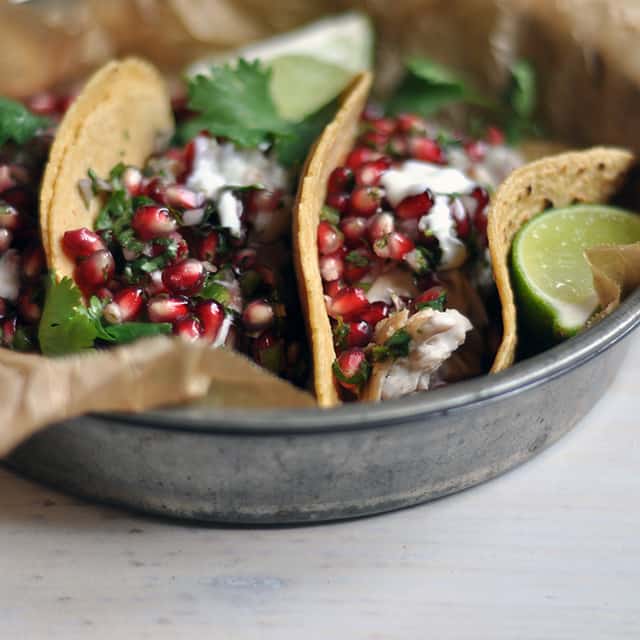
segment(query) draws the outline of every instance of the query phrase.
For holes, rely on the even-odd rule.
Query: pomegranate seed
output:
[[[147,304],[147,314],[151,322],[162,323],[167,322],[172,323],[186,316],[189,312],[189,304],[187,299],[183,297],[172,297],[160,295],[150,299]]]
[[[248,215],[256,214],[262,212],[271,212],[278,209],[282,200],[283,194],[281,190],[276,190],[272,191],[265,189],[252,189],[247,193],[245,204]]]
[[[398,217],[404,219],[418,219],[429,212],[435,202],[431,192],[428,188],[424,193],[407,197],[400,202],[396,207],[395,212]]]
[[[7,229],[11,231],[15,231],[21,226],[22,218],[15,207],[8,205],[0,205],[0,228]]]
[[[0,228],[0,254],[1,254],[8,250],[11,246],[13,238],[12,232],[8,229]]]
[[[334,318],[342,317],[347,319],[351,317],[356,316],[367,307],[369,303],[365,293],[362,289],[355,287],[345,287],[339,291],[335,298],[332,299],[329,305],[329,315]]]
[[[7,315],[8,307],[6,300],[4,298],[0,298],[0,319],[4,319]]]
[[[262,331],[268,328],[273,324],[274,318],[274,311],[272,305],[265,300],[254,300],[247,305],[244,310],[242,316],[242,320],[246,330],[250,332],[257,332]]]
[[[349,284],[354,284],[360,281],[369,271],[373,257],[369,250],[365,247],[361,247],[350,252],[346,256],[344,262],[344,278]]]
[[[100,250],[95,252],[77,264],[75,271],[75,278],[81,288],[91,291],[104,285],[112,278],[115,270],[115,263],[112,254],[107,250]]]
[[[136,196],[140,195],[142,189],[143,179],[142,173],[138,168],[130,166],[125,169],[122,176],[122,182],[128,193],[132,196]]]
[[[476,200],[477,204],[477,211],[483,209],[489,204],[490,196],[488,192],[485,188],[478,186],[472,191],[471,196]]]
[[[329,177],[328,184],[328,192],[336,194],[350,191],[353,187],[354,183],[354,174],[351,168],[344,166],[340,166],[333,170]]]
[[[12,188],[16,185],[16,183],[12,176],[11,166],[4,164],[6,165],[0,165],[0,193]]]
[[[59,97],[57,103],[57,110],[60,115],[64,115],[70,107],[78,95],[72,93],[68,95]]]
[[[364,163],[355,170],[355,180],[357,185],[362,186],[374,186],[378,185],[383,174],[390,167],[390,161],[386,158],[381,158],[375,161]]]
[[[500,145],[504,144],[505,140],[505,136],[503,131],[499,128],[495,126],[489,126],[486,133],[486,139],[489,144],[494,145]]]
[[[202,337],[202,327],[198,319],[192,316],[188,316],[177,321],[173,325],[173,333],[189,342],[194,342]]]
[[[395,131],[397,123],[394,119],[381,117],[369,120],[369,126],[375,131],[380,134],[387,136],[391,134]]]
[[[219,235],[217,231],[212,231],[202,238],[200,238],[196,244],[196,256],[201,260],[213,263],[214,262],[219,244]]]
[[[257,254],[255,249],[251,248],[246,248],[238,251],[234,254],[232,261],[235,268],[240,271],[244,271],[252,269],[257,264]]]
[[[476,162],[481,162],[485,159],[486,153],[486,145],[481,141],[471,141],[465,145],[465,150],[467,155],[471,161]]]
[[[176,230],[177,224],[176,220],[171,216],[168,209],[154,205],[146,205],[137,209],[132,219],[131,225],[137,235],[141,240],[145,241],[168,236]]]
[[[176,294],[193,295],[201,289],[205,276],[205,271],[202,262],[192,258],[190,258],[176,264],[168,266],[163,270],[162,279],[164,284],[170,292]]]
[[[329,297],[334,298],[341,289],[345,286],[343,281],[338,279],[333,281],[324,282],[324,291]]]
[[[318,226],[317,231],[317,240],[318,248],[321,254],[325,255],[333,253],[341,249],[344,244],[344,235],[335,226],[325,221],[321,221]]]
[[[28,280],[33,280],[39,277],[45,269],[46,263],[44,252],[40,246],[37,246],[26,249],[22,255],[22,275]]]
[[[488,221],[487,212],[486,208],[476,212],[474,219],[474,224],[476,229],[478,233],[486,244],[487,233],[487,229]]]
[[[205,198],[204,194],[192,190],[183,185],[178,184],[174,184],[167,187],[165,191],[165,200],[168,205],[185,209],[194,209],[200,207],[204,204]]]
[[[389,135],[372,130],[363,133],[359,139],[359,143],[367,146],[377,151],[383,151],[387,145],[389,139]]]
[[[145,289],[145,293],[150,297],[156,296],[160,294],[167,293],[167,290],[163,282],[162,277],[162,270],[155,270],[149,274],[147,283]]]
[[[150,180],[148,183],[144,184],[142,190],[143,194],[155,201],[160,203],[165,204],[165,196],[166,184],[161,179],[156,177]]]
[[[184,161],[185,165],[185,173],[188,173],[192,171],[195,154],[195,139],[193,139],[185,145],[183,152]]]
[[[57,113],[58,105],[58,97],[54,94],[50,92],[40,92],[30,97],[27,101],[27,107],[33,114],[48,116],[54,115]]]
[[[340,279],[342,277],[344,270],[344,260],[342,252],[340,251],[333,254],[325,255],[321,256],[319,262],[320,273],[324,281],[332,281]]]
[[[368,226],[368,222],[366,218],[353,216],[349,216],[341,220],[340,227],[344,236],[347,246],[354,247],[361,245],[365,238],[365,234]]]
[[[225,318],[225,312],[223,307],[216,301],[208,300],[210,301],[204,301],[198,304],[195,309],[195,313],[199,320],[202,326],[202,337],[206,339],[210,342],[214,342],[217,338],[221,327]]]
[[[438,164],[446,164],[446,159],[440,145],[435,141],[427,137],[419,136],[421,137],[414,137],[409,139],[409,150],[412,156],[417,159],[426,162]]]
[[[339,385],[345,389],[354,393],[358,393],[368,379],[370,374],[370,366],[366,358],[365,352],[360,348],[354,347],[339,354],[334,364],[334,371],[336,380]]]
[[[351,195],[349,202],[349,209],[352,214],[362,216],[369,217],[378,211],[382,201],[382,191],[376,187],[357,187]]]
[[[348,193],[329,193],[326,199],[326,203],[331,207],[342,213],[346,212],[350,201],[350,197]]]
[[[86,258],[98,251],[107,249],[101,237],[96,233],[85,227],[73,230],[65,232],[63,236],[62,243],[63,248],[67,256],[75,260],[79,258]]]
[[[426,126],[424,119],[418,115],[409,113],[404,113],[397,116],[397,128],[399,132],[412,134],[419,133],[424,133]]]
[[[17,308],[20,316],[23,321],[29,324],[33,324],[38,322],[42,313],[42,308],[33,299],[35,291],[29,287],[19,295],[17,302]]]
[[[116,292],[114,299],[114,303],[117,304],[120,310],[123,323],[124,322],[131,321],[137,317],[141,311],[144,303],[143,296],[143,290],[139,287],[127,287]]]
[[[395,220],[393,215],[388,212],[382,212],[377,214],[372,218],[370,220],[368,228],[368,236],[372,242],[386,236],[395,230]]]
[[[463,204],[459,198],[455,198],[451,203],[450,210],[451,215],[455,222],[456,226],[456,231],[459,238],[464,239],[468,239],[471,229],[471,225],[469,216]]]
[[[446,293],[445,289],[440,286],[435,286],[428,289],[415,298],[412,305],[415,311],[418,311],[426,307],[430,307],[439,310],[443,310],[444,306],[444,297]]]
[[[393,260],[400,261],[411,251],[415,248],[413,241],[405,235],[398,232],[394,232],[388,235],[387,241],[389,252],[389,257]]]
[[[372,303],[360,313],[359,317],[370,324],[374,329],[377,323],[385,318],[389,316],[389,307],[384,301],[377,301]]]
[[[7,347],[11,347],[15,336],[17,324],[17,320],[15,316],[14,317],[5,319],[2,324],[2,341],[3,345]]]
[[[348,333],[346,337],[346,345],[349,347],[364,347],[370,342],[373,334],[373,328],[369,323],[363,320],[348,322]]]
[[[381,157],[380,153],[367,147],[357,147],[348,154],[345,164],[349,168],[354,170],[366,162],[375,161]]]

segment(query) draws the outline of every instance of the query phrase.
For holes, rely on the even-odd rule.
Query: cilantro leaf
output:
[[[42,315],[39,326],[38,336],[41,352],[46,356],[59,356],[93,349],[97,333],[94,320],[90,318],[83,304],[81,293],[70,278],[66,277],[57,283],[52,275],[49,281]]]
[[[280,163],[286,167],[296,166],[303,163],[310,148],[326,126],[330,122],[338,108],[338,102],[334,100],[301,121],[288,124],[288,135],[277,137],[275,143],[275,152]]]
[[[484,97],[474,89],[460,76],[450,69],[426,58],[414,57],[407,61],[407,73],[400,86],[388,105],[391,113],[412,112],[428,116],[453,103],[463,102],[469,104],[486,107],[491,106],[491,101]]]
[[[524,60],[517,60],[511,68],[511,79],[503,100],[506,113],[505,124],[505,132],[509,143],[516,143],[522,136],[539,133],[533,121],[537,100],[536,80],[535,71],[531,64]]]
[[[48,285],[43,312],[38,331],[38,339],[42,353],[46,356],[60,356],[94,349],[96,339],[112,343],[127,343],[139,338],[171,332],[171,325],[164,323],[149,323],[131,322],[114,325],[105,324],[102,318],[103,303],[95,296],[91,298],[88,308],[84,305],[81,292],[70,278],[65,277],[58,284],[51,275]]]
[[[289,123],[279,115],[270,93],[271,70],[262,66],[259,60],[250,62],[240,58],[235,68],[228,64],[211,68],[209,76],[199,75],[188,81],[188,108],[200,114],[181,127],[180,137],[188,140],[204,128],[215,135],[226,137],[241,147],[253,148],[277,135],[289,136]]]
[[[446,304],[446,291],[443,291],[437,298],[430,300],[422,302],[416,302],[416,310],[422,310],[426,308],[430,308],[434,310],[442,312]]]
[[[49,119],[32,114],[24,105],[0,96],[0,146],[11,140],[19,144],[24,144],[34,137],[38,131],[47,127],[50,123]]]
[[[409,354],[409,345],[411,341],[411,337],[406,329],[399,329],[385,342],[384,346],[388,348],[390,352],[390,354],[396,357],[407,357]]]

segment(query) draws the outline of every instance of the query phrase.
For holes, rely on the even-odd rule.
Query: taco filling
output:
[[[102,197],[104,203],[93,229],[80,228],[67,231],[61,240],[64,251],[76,263],[74,279],[87,299],[98,299],[103,320],[112,326],[130,322],[150,322],[189,340],[204,339],[215,347],[225,345],[245,353],[266,368],[302,383],[305,375],[300,355],[303,345],[291,281],[290,252],[285,241],[289,233],[293,177],[266,149],[240,149],[230,142],[201,133],[184,145],[151,157],[144,167],[117,165],[106,179],[93,175],[78,186],[82,190]]]
[[[317,230],[319,269],[323,282],[327,312],[331,320],[336,356],[332,371],[343,398],[392,399],[465,376],[451,360],[474,328],[484,334],[488,322],[478,290],[492,286],[487,247],[487,210],[491,191],[524,161],[518,152],[505,145],[501,131],[492,127],[484,140],[454,137],[433,126],[417,115],[403,114],[395,118],[376,117],[365,110],[357,143],[342,165],[334,169],[328,180],[326,201]]]
[[[39,232],[38,213],[38,202],[40,183],[55,131],[56,124],[71,103],[72,96],[57,96],[52,93],[41,93],[27,100],[26,106],[0,97],[0,346],[23,351],[35,350],[37,346],[36,334],[44,299],[43,277],[46,272],[46,263]]]

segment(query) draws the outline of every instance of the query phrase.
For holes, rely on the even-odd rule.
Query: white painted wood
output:
[[[640,639],[640,334],[615,385],[577,429],[535,460],[491,483],[435,503],[371,519],[316,527],[262,530],[196,527],[138,517],[71,499],[0,470],[0,639],[164,639],[209,638],[228,640],[278,639],[419,640],[575,640]]]

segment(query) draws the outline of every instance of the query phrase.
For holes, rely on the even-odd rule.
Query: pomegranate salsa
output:
[[[41,241],[38,218],[38,203],[40,182],[49,151],[56,123],[67,109],[72,97],[67,95],[59,96],[52,93],[41,93],[29,99],[26,106],[0,97],[0,345],[6,348],[28,351],[37,349],[37,331],[44,299],[44,277],[46,273],[46,263]]]
[[[113,327],[133,322],[154,324],[159,332],[172,332],[188,340],[205,340],[214,347],[225,345],[248,355],[262,366],[299,384],[305,383],[304,337],[292,274],[289,232],[294,176],[277,162],[267,149],[241,149],[231,142],[201,132],[186,144],[150,158],[145,167],[117,165],[106,179],[92,174],[78,185],[87,202],[96,194],[103,198],[104,204],[93,229],[81,228],[66,232],[62,240],[63,250],[76,263],[74,279],[94,308],[99,307],[102,322]]]
[[[464,343],[466,334],[473,329],[470,320],[456,310],[447,308],[447,292],[438,274],[459,269],[478,287],[491,276],[487,250],[487,207],[491,190],[523,161],[517,152],[505,145],[501,130],[491,127],[483,140],[450,135],[414,114],[401,114],[393,119],[366,112],[362,116],[360,136],[343,164],[330,174],[325,205],[317,231],[319,265],[324,286],[327,311],[331,319],[337,358],[333,368],[335,380],[345,399],[363,396],[372,399],[398,397],[417,390],[427,389],[443,382],[438,373],[442,364]],[[379,388],[364,393],[366,385],[374,385]]]

